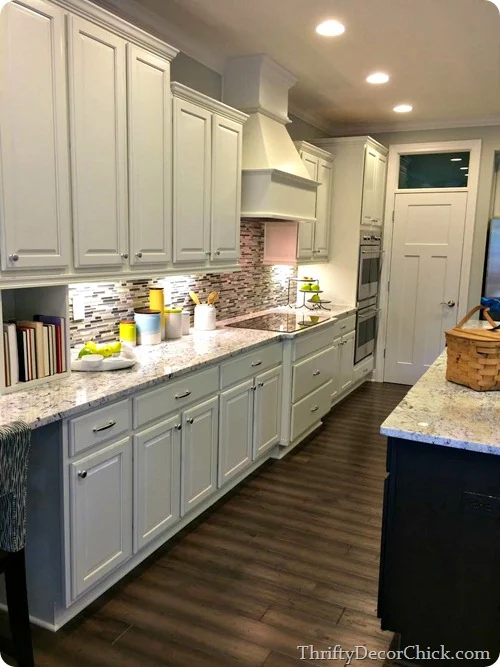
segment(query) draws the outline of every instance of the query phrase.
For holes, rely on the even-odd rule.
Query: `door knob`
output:
[[[456,301],[450,300],[446,302],[441,302],[441,305],[446,305],[451,308],[455,307],[456,303],[454,302]]]

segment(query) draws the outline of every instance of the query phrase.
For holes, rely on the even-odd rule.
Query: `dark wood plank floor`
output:
[[[236,664],[251,667],[300,667],[298,645],[313,645],[318,651],[340,643],[346,650],[360,644],[377,651],[388,649],[393,637],[380,631],[376,607],[383,482],[385,474],[385,439],[378,434],[379,425],[406,393],[406,387],[368,383],[350,396],[327,417],[324,428],[312,440],[281,461],[268,462],[224,500],[81,615],[55,635],[35,628],[36,665],[51,667],[229,667]],[[331,660],[326,663],[334,667],[345,665],[345,660]],[[368,661],[374,667],[384,662]],[[312,659],[309,664],[326,664]]]

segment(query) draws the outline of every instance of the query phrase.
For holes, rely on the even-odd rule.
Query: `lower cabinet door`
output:
[[[72,598],[76,598],[129,558],[132,553],[132,440],[127,437],[91,455],[70,464],[70,514]]]
[[[181,416],[179,414],[155,426],[144,430],[134,436],[134,550],[139,550],[176,522],[180,516],[180,484]]]
[[[280,366],[257,376],[255,380],[256,389],[255,394],[254,425],[254,443],[253,454],[255,459],[262,455],[273,446],[279,442],[280,438],[282,383],[282,367]]]
[[[340,394],[340,352],[342,345],[342,340],[340,337],[334,340],[333,349],[333,357],[332,361],[333,365],[332,389],[331,402],[335,402]]]
[[[340,392],[342,393],[348,390],[353,383],[354,358],[355,348],[355,333],[354,331],[342,337],[340,353]]]
[[[253,407],[254,384],[252,379],[240,384],[233,388],[221,393],[220,402],[219,443],[218,480],[219,488],[247,467],[252,461]]]
[[[214,397],[184,412],[182,420],[181,477],[181,516],[185,514],[197,506],[216,491],[217,487],[218,416],[218,397]]]

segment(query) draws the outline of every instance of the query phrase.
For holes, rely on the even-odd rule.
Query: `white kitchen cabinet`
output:
[[[166,264],[172,260],[172,212],[171,180],[172,148],[170,72],[169,59],[162,58],[132,44],[127,44],[128,139],[130,263],[135,267],[153,264]]]
[[[180,464],[181,446],[181,415],[177,414],[155,426],[142,430],[134,436],[134,551],[139,550],[175,523],[180,517],[180,484],[181,468]]]
[[[340,375],[340,393],[347,392],[353,383],[354,356],[355,350],[355,330],[343,336],[340,346],[339,377]]]
[[[299,222],[297,259],[308,261],[319,259],[328,259],[329,253],[330,230],[331,222],[331,206],[333,186],[333,164],[334,156],[330,153],[305,142],[294,142],[308,171],[311,178],[319,183],[316,193],[316,222]]]
[[[282,385],[282,371],[281,366],[260,374],[255,379],[255,397],[254,420],[253,455],[254,459],[262,455],[279,442],[280,438],[281,405]]]
[[[0,27],[0,125],[1,129],[0,178],[1,269],[5,271],[31,269],[64,268],[68,266],[70,257],[70,210],[69,155],[65,44],[65,11],[43,0],[27,0],[22,2],[10,2],[1,10]]]
[[[173,180],[174,262],[204,263],[209,255],[211,207],[212,203],[211,185],[212,181],[211,128],[212,116],[209,111],[184,99],[174,98],[173,111],[173,149],[174,171]]]
[[[254,380],[250,379],[228,390],[221,392],[220,399],[219,453],[218,458],[218,482],[219,488],[251,464],[253,456],[254,392]]]
[[[210,258],[212,263],[225,262],[237,262],[240,254],[240,222],[241,200],[242,148],[242,122],[237,122],[215,113],[212,120],[213,138],[212,167],[213,171]]]
[[[126,40],[90,22],[75,16],[69,16],[69,63],[73,212],[74,242],[74,258],[76,267],[110,267],[128,264],[127,209],[126,64]]]
[[[248,116],[180,84],[174,82],[171,86],[173,94],[173,255],[174,263],[206,268],[222,265],[236,265],[239,257],[240,235],[241,176],[242,152],[242,125]]]
[[[214,397],[185,411],[182,416],[181,482],[181,512],[182,516],[197,506],[217,490],[217,462],[218,440],[218,397]]]
[[[72,462],[69,467],[71,558],[71,573],[72,599],[76,598],[129,558],[132,553],[132,443],[130,437],[126,437],[93,454]]]
[[[384,203],[386,181],[387,157],[385,153],[381,152],[374,144],[368,143],[365,149],[365,157],[364,168],[361,223],[367,225],[383,225],[383,220]]]

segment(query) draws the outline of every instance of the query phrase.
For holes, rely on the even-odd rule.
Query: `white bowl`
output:
[[[82,357],[81,359],[82,363],[82,367],[87,370],[96,369],[100,367],[104,359],[104,356],[100,354],[90,354]]]

